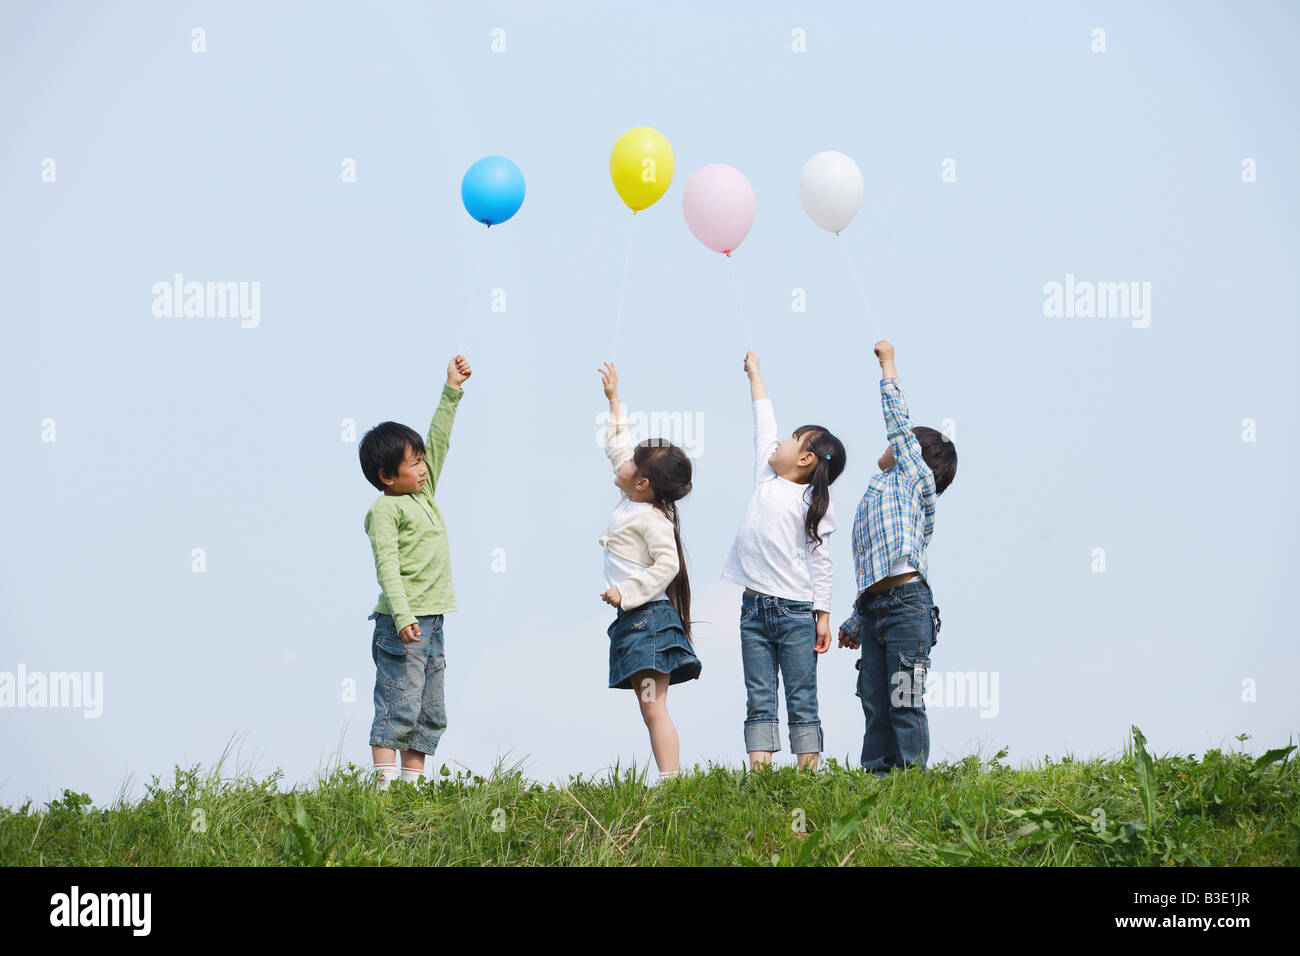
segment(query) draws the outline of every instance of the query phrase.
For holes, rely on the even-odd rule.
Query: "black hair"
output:
[[[793,437],[802,439],[800,446],[801,451],[812,451],[817,457],[809,479],[811,498],[805,520],[806,539],[819,546],[823,541],[817,529],[830,504],[829,486],[840,476],[846,465],[846,453],[842,442],[824,427],[817,425],[804,425],[794,431]]]
[[[685,634],[691,641],[690,600],[690,589],[685,557],[681,539],[676,501],[688,494],[692,487],[692,466],[689,458],[682,449],[664,439],[644,439],[633,451],[633,461],[640,477],[647,477],[653,496],[653,505],[672,520],[680,570],[666,588],[667,597],[679,614]]]
[[[372,485],[382,492],[386,489],[380,477],[380,471],[390,478],[395,478],[406,457],[408,446],[417,456],[426,453],[423,438],[411,427],[395,422],[387,421],[374,426],[363,436],[358,448],[358,454],[363,474]]]
[[[920,444],[923,458],[934,474],[936,492],[936,496],[941,495],[954,479],[957,467],[957,455],[954,444],[947,436],[935,429],[924,426],[915,426],[912,430]]]

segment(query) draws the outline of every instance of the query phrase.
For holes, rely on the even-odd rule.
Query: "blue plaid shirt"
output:
[[[924,578],[928,578],[926,548],[932,536],[936,494],[934,474],[924,460],[919,442],[911,429],[907,407],[897,379],[881,379],[880,386],[884,420],[895,460],[895,466],[872,477],[856,511],[852,534],[858,594],[889,574],[893,561],[901,555],[908,555],[911,563]],[[853,613],[840,627],[848,635],[855,638],[862,623],[855,606]]]

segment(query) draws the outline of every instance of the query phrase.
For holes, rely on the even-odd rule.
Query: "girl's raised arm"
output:
[[[759,357],[750,349],[746,354],[744,361],[744,367],[749,379],[751,391],[751,400],[756,400],[768,398],[761,376],[759,366]]]
[[[774,447],[778,442],[778,430],[771,402],[767,395],[760,373],[758,356],[751,350],[746,353],[744,368],[749,378],[755,423],[755,469],[756,479],[763,474]]]
[[[605,450],[615,472],[632,456],[632,444],[627,424],[626,411],[619,397],[617,388],[618,374],[613,364],[607,361],[599,371],[602,377],[604,393],[609,401],[610,410],[606,425],[604,444]]]

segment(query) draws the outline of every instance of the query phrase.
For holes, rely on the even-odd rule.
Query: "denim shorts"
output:
[[[656,600],[627,611],[617,607],[616,618],[606,631],[610,639],[609,688],[632,688],[632,676],[645,669],[670,676],[669,685],[700,677],[702,667],[683,628],[680,616],[669,600]]]
[[[744,735],[747,752],[780,750],[777,708],[778,678],[784,682],[791,753],[820,753],[824,746],[818,711],[816,676],[817,658],[815,617],[811,603],[743,592],[740,619],[741,650],[747,696],[747,708]]]
[[[446,726],[444,683],[445,660],[443,638],[443,615],[416,616],[420,631],[418,641],[407,644],[402,641],[391,615],[374,612],[368,618],[375,621],[372,643],[372,654],[376,667],[374,698],[375,714],[370,733],[370,745],[399,750],[412,750],[432,755]]]

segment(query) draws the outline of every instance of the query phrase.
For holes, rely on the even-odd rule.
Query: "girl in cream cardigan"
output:
[[[679,770],[679,739],[665,705],[669,685],[697,678],[702,670],[690,641],[690,591],[681,542],[676,502],[691,491],[692,464],[682,449],[661,439],[647,439],[632,448],[625,410],[617,392],[618,374],[611,362],[599,369],[610,408],[604,447],[615,472],[614,484],[622,491],[600,543],[604,551],[605,590],[599,597],[616,609],[616,618],[610,626],[609,687],[634,689],[661,779],[675,777]]]

